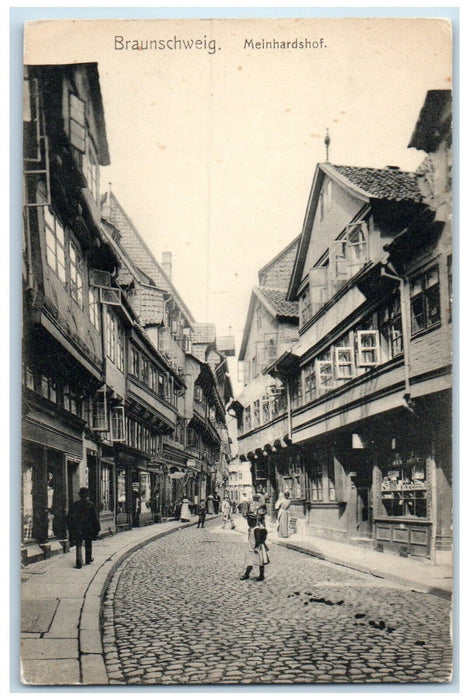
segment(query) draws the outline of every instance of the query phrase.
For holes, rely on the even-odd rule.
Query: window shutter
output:
[[[358,365],[361,366],[374,366],[379,363],[380,346],[379,343],[379,332],[376,330],[357,331],[357,337]]]

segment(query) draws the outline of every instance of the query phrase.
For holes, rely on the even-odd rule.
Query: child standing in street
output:
[[[268,549],[265,543],[267,536],[267,530],[263,524],[261,518],[248,515],[248,549],[246,553],[245,560],[246,568],[245,573],[241,576],[241,580],[248,580],[253,566],[259,566],[259,574],[256,578],[257,581],[263,581],[265,565],[269,564]]]

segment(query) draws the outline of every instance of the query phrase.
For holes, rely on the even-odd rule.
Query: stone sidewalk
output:
[[[439,565],[433,564],[426,560],[421,561],[415,558],[407,558],[394,554],[381,553],[364,547],[308,536],[293,534],[287,539],[279,537],[273,529],[269,534],[268,540],[282,546],[343,566],[406,586],[420,592],[439,596],[446,599],[452,599],[453,571],[451,565]]]
[[[198,519],[193,517],[189,523],[171,521],[131,530],[93,542],[93,563],[79,570],[75,569],[75,550],[25,567],[21,572],[21,631],[20,652],[22,660],[21,680],[24,684],[47,685],[109,684],[104,662],[101,635],[101,601],[114,569],[128,556],[146,543],[175,531],[195,525]],[[218,516],[206,516],[208,521]]]
[[[104,663],[101,633],[101,602],[114,570],[125,558],[148,542],[197,523],[197,517],[187,523],[172,521],[131,530],[97,541],[93,545],[93,563],[78,570],[74,568],[75,551],[27,566],[21,572],[21,633],[22,683],[34,685],[107,685],[109,681]],[[447,598],[451,598],[452,576],[451,567],[430,564],[323,539],[293,535],[289,539],[278,538],[274,525],[268,525],[269,531],[268,542],[304,553],[337,564],[411,587],[415,590]],[[235,515],[236,529],[241,535],[247,531],[246,521]],[[208,522],[218,516],[208,516]]]

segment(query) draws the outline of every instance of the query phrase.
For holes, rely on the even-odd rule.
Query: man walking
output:
[[[198,521],[197,528],[201,527],[204,528],[204,526],[206,515],[206,503],[204,499],[201,499],[199,506],[198,515]]]
[[[88,498],[89,493],[88,488],[82,487],[79,491],[80,500],[74,502],[70,508],[67,518],[67,525],[69,530],[70,542],[71,546],[76,545],[76,568],[81,569],[83,564],[82,553],[83,540],[85,545],[85,564],[89,564],[93,561],[92,554],[92,541],[99,533],[100,529],[100,525],[96,507]]]

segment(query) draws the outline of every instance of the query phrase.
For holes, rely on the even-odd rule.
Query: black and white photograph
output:
[[[23,685],[170,689],[331,689],[446,687],[453,679],[453,230],[453,27],[449,18],[392,16],[379,18],[47,19],[24,25],[22,200],[22,313],[21,464],[21,614],[19,676]]]

